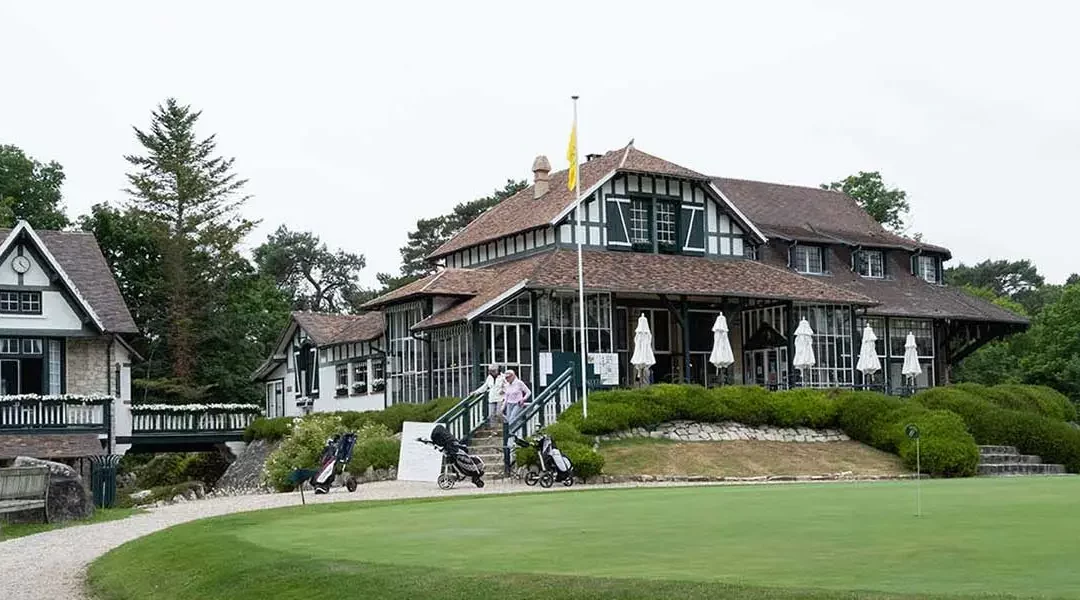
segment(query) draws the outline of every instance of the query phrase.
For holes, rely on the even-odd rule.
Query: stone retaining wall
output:
[[[765,441],[814,443],[844,441],[850,440],[847,435],[838,430],[817,430],[806,428],[789,428],[766,426],[756,427],[733,422],[711,423],[702,423],[687,421],[675,421],[659,425],[655,429],[637,428],[598,437],[599,441],[646,437],[665,439],[687,442],[708,441],[748,441],[752,440]]]

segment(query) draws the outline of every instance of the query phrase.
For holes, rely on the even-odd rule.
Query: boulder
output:
[[[94,507],[92,495],[77,472],[69,466],[60,463],[27,457],[17,457],[14,462],[14,467],[48,467],[50,474],[48,497],[48,513],[50,522],[60,522],[88,518],[93,515]],[[31,519],[41,518],[33,514],[41,511],[32,511],[26,518]]]
[[[142,500],[151,496],[153,492],[150,490],[140,490],[130,494],[130,498],[134,501]]]

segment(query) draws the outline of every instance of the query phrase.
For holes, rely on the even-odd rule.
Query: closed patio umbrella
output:
[[[795,352],[793,362],[794,367],[801,370],[815,366],[816,361],[813,348],[813,337],[814,333],[807,320],[802,318],[795,332]]]
[[[634,351],[630,360],[630,364],[641,374],[644,373],[656,363],[652,345],[652,336],[648,321],[643,313],[639,318],[634,337]]]
[[[714,341],[712,350],[710,355],[709,362],[719,369],[725,368],[734,363],[734,358],[729,337],[729,328],[726,319],[722,313],[716,319],[712,329]]]
[[[905,347],[904,360],[902,365],[901,374],[909,379],[909,382],[913,387],[915,378],[922,374],[922,369],[919,362],[917,346],[914,334],[910,331],[906,338]]]
[[[870,378],[876,373],[881,370],[881,364],[876,349],[875,343],[878,339],[870,325],[868,323],[864,329],[858,362],[856,367],[858,371],[862,372],[865,377]]]

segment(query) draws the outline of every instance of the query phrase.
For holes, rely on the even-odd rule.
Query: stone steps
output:
[[[1014,476],[1037,475],[1057,475],[1066,473],[1064,466],[1059,464],[1044,464],[1040,456],[1020,454],[1016,448],[1011,446],[988,446],[979,446],[980,460],[977,473],[981,476]]]

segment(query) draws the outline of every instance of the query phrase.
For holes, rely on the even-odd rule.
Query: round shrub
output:
[[[881,420],[891,411],[900,407],[903,403],[899,400],[876,392],[864,391],[847,391],[837,394],[834,400],[837,413],[836,420],[839,427],[851,438],[861,442],[873,445],[874,432]]]
[[[918,452],[921,458],[921,472],[943,477],[966,477],[976,474],[979,457],[979,451],[974,438],[967,432],[964,422],[958,415],[942,410],[926,410],[919,412],[917,410],[901,416],[889,426],[899,455],[907,468],[914,470],[916,466],[916,442],[908,438],[904,430],[909,423],[917,425],[920,431],[920,435]]]
[[[560,450],[571,462],[573,466],[575,474],[580,478],[585,481],[602,473],[604,464],[604,457],[588,446],[574,443],[568,443],[560,446]]]
[[[557,446],[566,443],[575,443],[585,445],[589,445],[593,442],[589,437],[583,434],[573,425],[567,422],[558,421],[547,426],[542,431],[550,436]]]
[[[278,491],[289,491],[293,486],[289,481],[290,474],[296,469],[315,469],[327,439],[344,430],[340,417],[330,414],[315,413],[298,420],[289,436],[285,438],[269,456],[265,466],[264,482]]]
[[[400,441],[387,437],[377,437],[357,443],[352,459],[346,469],[351,473],[358,475],[365,472],[369,467],[373,469],[387,469],[397,466],[400,454]]]
[[[998,385],[990,389],[1007,397],[1017,398],[1026,408],[1024,409],[1058,420],[1072,422],[1077,421],[1077,408],[1065,395],[1051,388],[1045,386],[1025,385]]]
[[[176,485],[185,481],[183,470],[185,455],[181,453],[165,453],[156,455],[148,462],[136,470],[137,485],[143,488],[151,488]]]

